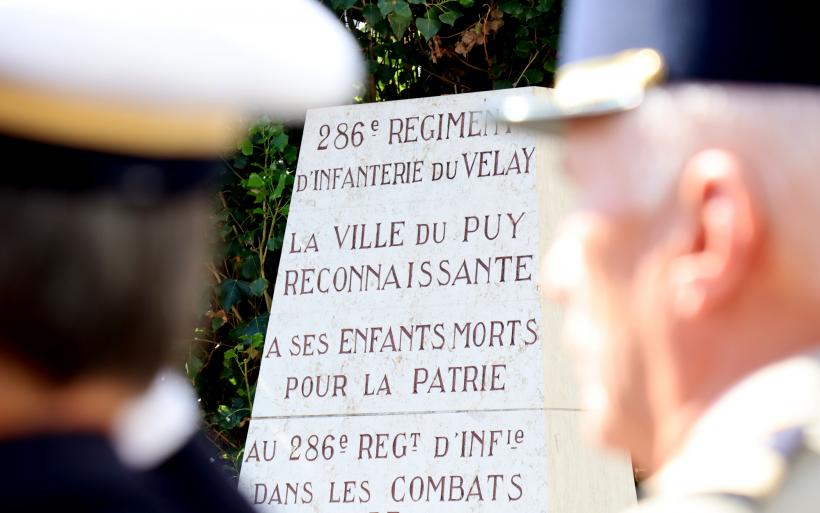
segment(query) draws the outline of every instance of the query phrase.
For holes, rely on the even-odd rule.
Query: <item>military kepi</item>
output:
[[[502,107],[503,116],[512,121],[542,123],[546,125],[564,118],[599,115],[632,109],[639,105],[647,88],[658,84],[684,81],[783,84],[815,86],[820,84],[820,69],[812,55],[817,45],[815,7],[812,2],[789,0],[778,2],[755,0],[569,0],[566,5],[560,47],[560,62],[553,91],[544,97],[511,97]]]
[[[351,102],[364,73],[358,43],[329,10],[313,0],[128,0],[109,2],[94,0],[4,0],[0,2],[0,151],[7,160],[17,155],[34,164],[0,173],[0,187],[47,188],[73,192],[113,188],[148,182],[159,192],[176,193],[200,182],[213,166],[198,164],[214,162],[235,144],[243,124],[263,114],[278,120],[301,120],[307,108]]]

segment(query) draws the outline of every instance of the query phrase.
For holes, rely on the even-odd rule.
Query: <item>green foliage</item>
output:
[[[469,0],[324,0],[338,15],[360,42],[367,58],[370,73],[363,101],[375,101],[409,98],[532,85],[548,86],[552,84],[555,65],[561,3],[554,0],[497,0],[482,2]]]
[[[238,472],[259,369],[273,290],[273,281],[277,268],[283,240],[297,155],[297,147],[280,125],[262,121],[250,129],[245,139],[237,146],[237,153],[225,162],[224,182],[217,196],[214,221],[220,252],[208,267],[212,281],[205,314],[195,333],[196,344],[191,352],[186,369],[199,394],[211,437],[222,450],[223,456],[233,472]]]
[[[229,471],[236,475],[240,465],[264,343],[275,276],[282,247],[297,157],[296,131],[288,131],[269,121],[262,121],[250,129],[234,155],[226,159],[226,176],[216,200],[215,230],[221,252],[209,267],[212,283],[200,325],[195,332],[196,345],[187,364],[188,375],[197,388],[212,440],[220,447]],[[381,101],[531,85],[551,85],[555,68],[560,1],[542,0],[324,0],[360,42],[370,71],[362,101]]]

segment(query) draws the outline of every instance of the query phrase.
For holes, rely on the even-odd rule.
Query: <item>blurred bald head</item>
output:
[[[820,280],[810,269],[820,262],[820,234],[813,230],[815,220],[820,219],[820,144],[816,136],[820,128],[820,92],[809,88],[702,85],[687,85],[675,88],[650,91],[645,104],[632,115],[621,118],[641,149],[639,155],[645,155],[644,169],[637,168],[632,182],[648,208],[662,208],[665,202],[680,206],[679,195],[685,172],[694,164],[701,167],[690,171],[705,173],[712,167],[735,166],[746,186],[757,217],[759,241],[782,280],[790,280],[787,284],[815,297],[820,290]]]
[[[814,312],[820,293],[820,280],[814,271],[820,262],[820,234],[812,227],[820,216],[820,147],[815,138],[820,128],[820,92],[806,88],[683,84],[649,91],[642,106],[629,113],[571,121],[567,126],[565,153],[568,174],[579,194],[579,207],[567,220],[548,260],[557,272],[547,273],[548,284],[567,307],[566,335],[571,347],[581,355],[584,400],[592,415],[591,427],[602,442],[632,450],[638,462],[650,468],[658,467],[680,443],[695,419],[729,386],[757,368],[788,355],[814,347],[820,339],[820,324]],[[578,272],[566,273],[568,266],[575,266]]]

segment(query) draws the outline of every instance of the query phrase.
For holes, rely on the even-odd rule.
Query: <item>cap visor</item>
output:
[[[498,111],[502,120],[538,130],[545,131],[558,131],[565,120],[578,118],[593,117],[623,112],[637,107],[641,102],[643,94],[626,97],[615,97],[598,99],[591,102],[567,102],[558,95],[554,89],[536,88],[529,88],[521,93],[508,96],[500,101]]]

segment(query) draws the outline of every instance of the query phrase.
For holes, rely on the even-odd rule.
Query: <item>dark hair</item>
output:
[[[147,383],[162,365],[178,354],[179,341],[189,341],[192,313],[205,256],[207,205],[201,194],[187,194],[145,205],[114,195],[101,193],[73,195],[38,191],[0,189],[0,357],[10,356],[59,384],[87,375],[112,374],[140,383]]]

